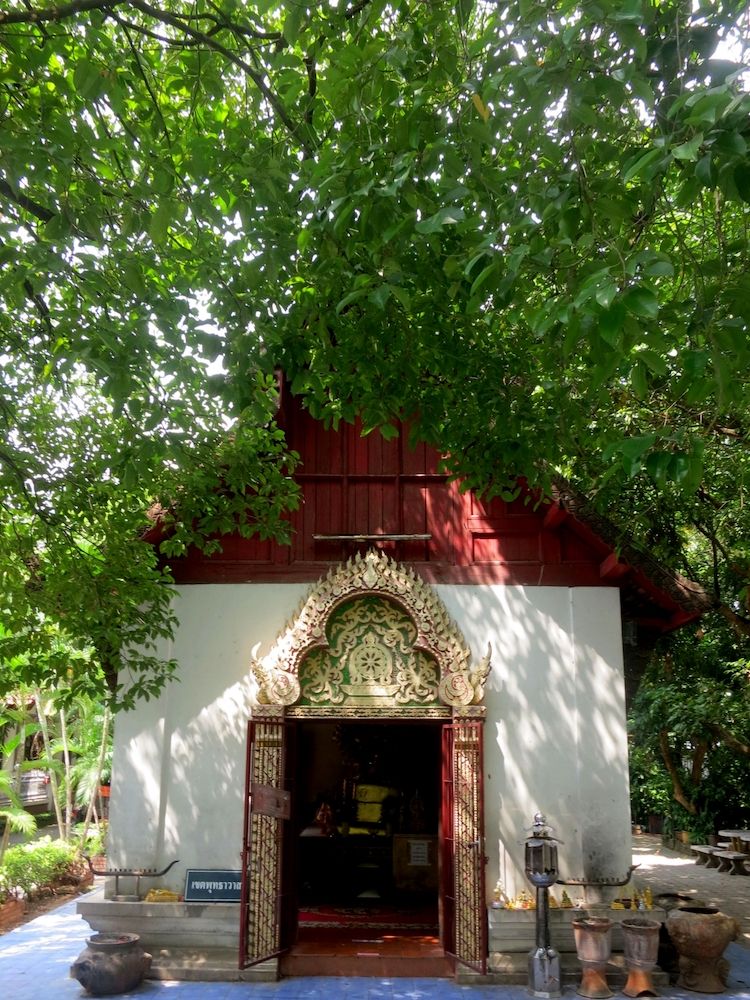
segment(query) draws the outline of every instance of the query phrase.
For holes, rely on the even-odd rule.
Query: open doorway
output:
[[[337,971],[346,970],[348,959],[357,962],[355,974],[366,974],[362,962],[406,959],[418,975],[421,962],[427,975],[445,975],[449,972],[441,945],[439,901],[439,854],[441,775],[441,720],[301,720],[297,722],[294,802],[291,825],[294,880],[298,907],[297,939],[290,959],[284,960],[286,974],[305,974],[304,957],[314,955],[318,963],[335,954]]]

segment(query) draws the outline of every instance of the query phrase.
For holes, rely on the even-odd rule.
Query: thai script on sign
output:
[[[193,889],[210,891],[216,890],[223,890],[232,889],[237,891],[241,889],[241,881],[208,881],[199,880],[192,882]]]
[[[241,893],[242,880],[241,871],[225,870],[187,869],[184,897],[185,902],[239,902]]]

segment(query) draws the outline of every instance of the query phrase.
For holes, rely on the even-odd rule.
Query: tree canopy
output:
[[[9,0],[0,14],[0,364],[2,584],[8,658],[33,641],[49,653],[49,621],[90,650],[110,677],[127,662],[146,696],[170,673],[147,656],[148,641],[171,627],[162,568],[137,540],[148,509],[181,510],[172,553],[229,525],[284,538],[283,510],[294,503],[293,460],[274,422],[276,371],[280,367],[313,415],[334,422],[362,417],[364,431],[393,436],[404,418],[413,438],[438,446],[467,486],[511,491],[520,477],[545,490],[559,473],[573,479],[682,569],[691,564],[741,626],[748,568],[744,495],[748,484],[750,98],[742,82],[746,4],[737,0],[520,0],[514,2],[227,0],[79,0],[45,7],[44,0]],[[20,657],[15,674],[33,673],[41,660]],[[85,688],[92,669],[66,666]],[[64,668],[47,656],[51,678]]]

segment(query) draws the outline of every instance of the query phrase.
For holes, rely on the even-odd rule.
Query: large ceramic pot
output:
[[[658,992],[653,985],[652,971],[657,963],[661,922],[648,918],[634,917],[622,921],[621,926],[623,937],[623,951],[628,977],[623,993],[628,997],[657,996]]]
[[[611,936],[612,922],[606,917],[585,917],[572,920],[577,953],[582,966],[582,979],[577,991],[579,995],[591,998],[608,998],[614,996],[607,985],[606,968],[611,952]]]
[[[667,930],[679,954],[679,973],[677,984],[687,990],[704,993],[719,993],[725,990],[730,965],[722,956],[727,945],[738,936],[739,926],[735,920],[713,907],[686,906],[671,911],[667,918]]]
[[[70,968],[70,977],[78,980],[82,987],[93,996],[112,995],[129,991],[139,985],[151,967],[152,956],[143,950],[138,935],[126,933],[97,933],[87,939],[87,946]]]

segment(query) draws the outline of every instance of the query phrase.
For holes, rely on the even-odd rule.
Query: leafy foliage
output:
[[[73,875],[77,868],[75,847],[60,841],[51,841],[49,836],[28,844],[13,846],[7,850],[0,868],[0,890],[6,895],[16,895],[20,893],[25,897],[31,897],[45,889],[59,885],[65,878]]]
[[[674,828],[687,829],[704,836],[720,827],[743,827],[750,818],[750,780],[746,761],[750,753],[750,693],[747,680],[748,660],[740,654],[742,644],[727,627],[688,632],[672,638],[661,654],[656,656],[639,689],[632,709],[631,726],[639,741],[631,753],[631,803],[634,814],[643,822],[651,811],[670,817]]]
[[[511,490],[519,475],[545,489],[558,472],[574,478],[603,505],[634,495],[644,538],[660,522],[674,529],[661,543],[672,563],[691,557],[700,533],[724,592],[716,598],[735,614],[748,568],[735,516],[747,486],[748,264],[750,97],[741,86],[741,65],[713,55],[745,15],[742,0],[630,0],[425,3],[172,0],[77,0],[55,7],[11,0],[0,15],[0,325],[6,346],[0,360],[2,586],[8,630],[2,653],[20,676],[71,677],[72,690],[85,690],[107,678],[115,704],[153,695],[172,674],[150,645],[171,631],[168,564],[138,542],[148,509],[176,519],[166,558],[231,527],[285,538],[284,510],[296,502],[290,456],[274,422],[278,365],[315,416],[334,422],[362,417],[365,430],[394,436],[399,418],[408,418],[412,438],[438,445],[466,484],[491,491]],[[63,665],[54,652],[56,629],[78,647],[79,658]]]

